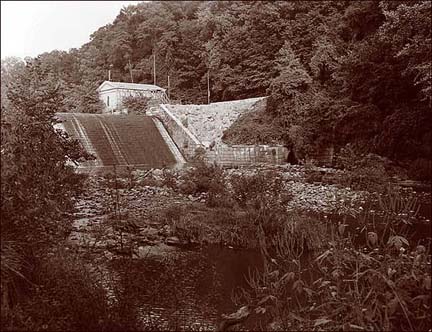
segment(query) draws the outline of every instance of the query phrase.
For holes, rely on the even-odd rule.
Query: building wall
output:
[[[118,91],[116,90],[107,90],[105,91],[100,91],[99,94],[100,99],[101,99],[105,106],[105,113],[109,113],[115,109],[117,108],[118,100]],[[108,97],[109,99],[109,104],[108,101]]]

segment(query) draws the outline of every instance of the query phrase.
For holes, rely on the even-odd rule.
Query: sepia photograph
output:
[[[432,212],[432,0],[352,0],[298,1],[1,1],[1,331],[69,331],[98,332],[163,331],[432,331],[431,304]]]

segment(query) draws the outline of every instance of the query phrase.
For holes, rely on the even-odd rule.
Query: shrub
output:
[[[322,182],[323,180],[323,172],[322,172],[317,169],[309,162],[308,161],[305,165],[305,170],[304,168],[305,176],[305,181],[308,183],[312,184],[316,182]]]
[[[139,95],[135,96],[128,96],[124,98],[122,102],[124,107],[128,110],[129,113],[134,114],[138,114],[145,115],[149,105],[149,102],[150,98],[145,96]]]
[[[391,182],[390,173],[394,172],[394,168],[391,163],[387,158],[379,156],[375,154],[365,154],[359,155],[349,144],[347,147],[343,148],[336,157],[336,166],[340,168],[345,169],[346,173],[345,180],[352,189],[382,192],[386,189],[387,185]]]
[[[23,301],[9,313],[6,317],[2,317],[2,329],[37,330],[48,330],[107,331],[119,328],[118,319],[115,314],[115,310],[109,309],[107,294],[102,284],[101,274],[90,271],[88,262],[84,261],[79,255],[72,253],[65,248],[59,247],[39,263],[35,272],[33,294]]]
[[[55,113],[63,108],[62,97],[57,87],[47,78],[45,73],[36,62],[27,65],[26,69],[15,78],[8,91],[8,109],[2,109],[1,138],[1,220],[2,232],[13,234],[15,240],[21,240],[29,244],[43,241],[54,243],[58,240],[54,235],[63,236],[63,224],[55,221],[60,219],[61,213],[73,207],[71,197],[80,195],[82,183],[85,177],[75,173],[72,167],[66,165],[69,160],[76,161],[85,154],[77,141],[60,132],[53,129],[55,122]]]
[[[224,182],[223,175],[223,170],[219,167],[215,165],[209,165],[202,161],[198,161],[194,167],[188,169],[183,177],[180,187],[181,192],[185,194],[196,194],[209,192],[212,186],[219,186],[220,183]]]
[[[410,179],[421,181],[429,181],[429,183],[432,179],[432,161],[428,159],[420,158],[418,158],[411,163],[409,164],[408,171],[408,175]]]
[[[259,172],[250,176],[244,175],[233,175],[230,179],[233,197],[241,207],[254,206],[257,208],[260,206],[271,206],[275,208],[279,206],[284,206],[290,198],[288,194],[284,191],[282,178],[275,171],[267,171],[263,172]]]
[[[1,136],[1,208],[2,248],[1,254],[2,262],[2,278],[4,275],[7,283],[2,282],[2,294],[25,294],[27,287],[35,282],[31,270],[25,269],[31,259],[37,261],[34,257],[45,257],[50,246],[63,240],[70,230],[71,220],[65,214],[73,209],[73,198],[82,194],[82,186],[86,177],[75,173],[73,168],[66,164],[71,161],[77,161],[88,156],[77,141],[72,139],[65,134],[53,128],[56,122],[55,113],[64,110],[64,100],[58,85],[50,79],[38,61],[34,60],[27,63],[26,67],[11,80],[8,90],[8,99],[7,108],[2,107]],[[26,297],[22,296],[12,304],[16,306],[10,309],[11,315],[6,318],[6,322],[17,313],[16,318],[22,317],[18,314],[22,303],[26,302]],[[12,246],[2,244],[12,243],[16,243]],[[36,305],[33,310],[41,309]],[[11,292],[11,286],[16,289]],[[45,316],[46,321],[51,319]]]

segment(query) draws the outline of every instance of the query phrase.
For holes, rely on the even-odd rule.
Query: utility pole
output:
[[[209,70],[208,68],[207,77],[207,94],[208,104],[210,104],[210,83],[209,74]]]
[[[111,81],[111,69],[113,66],[111,63],[109,67],[110,69],[108,71],[108,81]]]

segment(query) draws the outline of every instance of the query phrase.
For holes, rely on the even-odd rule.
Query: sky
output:
[[[119,13],[122,7],[131,4],[136,4],[141,1],[1,1],[1,59],[10,56],[16,56],[22,58],[29,56],[34,57],[42,53],[57,49],[67,51],[71,48],[78,48],[89,41],[90,35],[100,27],[112,22]]]

